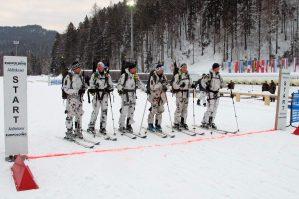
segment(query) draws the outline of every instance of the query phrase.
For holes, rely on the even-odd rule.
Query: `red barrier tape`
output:
[[[272,132],[276,131],[275,129],[271,129],[269,130],[265,130],[253,132],[249,132],[240,134],[231,134],[223,135],[215,137],[200,137],[193,139],[182,141],[166,144],[158,144],[141,146],[133,147],[118,148],[108,149],[100,149],[87,151],[81,152],[61,153],[57,154],[51,154],[35,156],[27,156],[28,159],[35,159],[48,158],[57,157],[68,156],[79,155],[83,155],[91,153],[98,153],[117,152],[121,152],[137,150],[143,150],[147,148],[155,148],[173,146],[180,145],[184,145],[198,142],[207,141],[217,140],[235,137],[247,136],[248,135],[258,134]]]

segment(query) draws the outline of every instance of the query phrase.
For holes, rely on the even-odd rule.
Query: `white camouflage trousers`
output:
[[[210,124],[214,123],[214,121],[216,114],[219,102],[219,93],[216,93],[211,92],[207,93],[207,99],[208,103],[207,105],[207,109],[204,115],[202,122],[204,124]]]
[[[82,108],[82,102],[78,99],[75,97],[73,98],[68,98],[66,104],[66,113],[67,115],[65,125],[66,123],[66,128],[70,130],[73,129],[73,118],[75,118],[75,128],[76,130],[80,130],[82,127],[82,116],[84,112]]]
[[[199,94],[199,99],[203,104],[206,103],[206,92],[204,91],[200,91]]]
[[[151,100],[151,105],[150,112],[148,116],[148,124],[154,124],[155,121],[155,124],[161,125],[162,119],[162,114],[164,111],[164,105],[161,98],[153,98],[155,99]]]
[[[96,97],[95,95],[92,101],[92,105],[93,109],[91,116],[90,123],[89,122],[89,127],[95,127],[96,122],[99,112],[100,107],[101,109],[100,127],[101,128],[106,128],[107,121],[108,103],[108,96],[109,95],[105,94],[102,100],[98,99],[97,95]]]
[[[188,111],[188,102],[189,102],[188,98],[182,97],[177,97],[176,100],[176,107],[174,123],[177,124],[181,123],[181,118],[183,118],[185,123],[186,123]]]
[[[130,125],[134,123],[135,122],[133,118],[134,118],[135,107],[136,103],[136,98],[135,93],[131,92],[127,94],[124,94],[120,97],[122,97],[122,103],[120,111],[119,126],[120,127],[126,127],[125,123],[127,118],[127,125]]]

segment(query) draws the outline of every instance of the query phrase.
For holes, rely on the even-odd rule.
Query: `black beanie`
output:
[[[137,66],[133,63],[129,63],[128,66],[129,70],[136,67]]]
[[[156,66],[156,70],[157,69],[161,67],[163,67],[163,65],[161,64],[157,64]]]
[[[78,61],[76,61],[72,63],[72,70],[74,70],[82,66],[81,65]]]
[[[221,66],[217,63],[215,63],[212,65],[212,69],[215,69],[220,67]]]

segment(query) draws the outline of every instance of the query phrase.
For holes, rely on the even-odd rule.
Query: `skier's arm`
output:
[[[118,91],[121,92],[123,91],[125,85],[123,85],[125,80],[125,74],[122,74],[118,82],[117,87]]]
[[[108,79],[108,88],[111,92],[112,91],[114,90],[114,87],[111,76],[109,74]]]
[[[63,87],[62,87],[66,94],[67,93],[69,95],[74,95],[78,94],[78,90],[73,89],[69,88],[71,87],[71,82],[70,77],[71,76],[67,75],[64,80],[63,85]]]
[[[137,87],[143,91],[146,92],[146,87],[140,80],[138,76],[137,83]]]
[[[173,89],[177,90],[181,89],[180,88],[179,82],[180,84],[179,80],[179,76],[177,73],[174,77],[173,85]]]
[[[96,87],[95,82],[96,84],[96,80],[93,78],[95,78],[95,74],[93,73],[91,76],[89,83],[90,83],[90,89],[95,89]]]

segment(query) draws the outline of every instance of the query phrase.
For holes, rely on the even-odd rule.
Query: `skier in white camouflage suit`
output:
[[[122,103],[120,111],[119,126],[119,131],[124,132],[126,131],[133,132],[132,126],[131,125],[135,122],[133,118],[134,118],[134,116],[136,101],[137,96],[136,95],[136,89],[141,88],[144,92],[145,90],[145,86],[141,82],[138,76],[137,71],[136,64],[132,63],[128,63],[128,68],[125,69],[125,73],[122,74],[118,82],[118,84],[117,88],[122,100]]]
[[[148,101],[151,103],[150,112],[148,116],[148,130],[152,132],[159,131],[157,132],[162,132],[161,121],[162,123],[162,114],[164,111],[164,104],[166,103],[166,99],[167,83],[167,79],[164,73],[163,65],[159,64],[158,64],[155,69],[151,74],[148,84],[148,95],[149,93]],[[154,125],[155,122],[155,127]]]
[[[76,137],[83,138],[82,133],[82,116],[84,112],[83,111],[82,106],[83,96],[85,92],[85,86],[84,79],[81,72],[81,66],[79,62],[74,62],[72,65],[72,72],[69,72],[64,79],[62,88],[63,90],[67,95],[66,109],[65,112],[67,114],[66,121],[66,126],[67,130],[65,139],[72,139]],[[74,135],[73,133],[73,118],[75,118],[75,126]]]
[[[103,62],[99,62],[97,65],[97,71],[92,74],[89,83],[90,83],[90,87],[89,92],[90,93],[94,96],[92,102],[93,111],[92,112],[91,117],[88,128],[88,131],[94,134],[95,134],[95,126],[97,118],[99,113],[99,109],[101,108],[100,129],[100,133],[105,134],[106,134],[106,130],[108,105],[108,98],[110,94],[113,90],[113,84],[112,79],[108,72],[106,71],[105,70],[105,66]]]
[[[208,101],[207,109],[205,113],[203,118],[201,127],[206,128],[211,128],[215,129],[217,128],[214,122],[219,102],[220,95],[219,91],[220,89],[225,87],[226,86],[224,83],[222,78],[219,73],[220,67],[218,63],[214,63],[212,66],[212,70],[210,70],[209,78],[203,83],[203,87],[206,89],[207,93],[207,103]]]
[[[176,107],[174,123],[174,129],[181,130],[181,128],[188,130],[188,125],[186,124],[188,111],[189,94],[190,96],[189,89],[191,88],[195,88],[195,86],[192,81],[189,75],[186,64],[182,64],[178,72],[174,77],[174,80],[172,85],[173,89],[173,92],[176,93]]]

